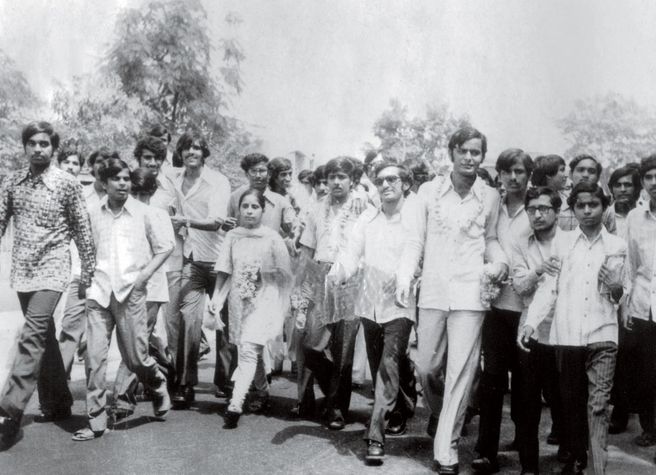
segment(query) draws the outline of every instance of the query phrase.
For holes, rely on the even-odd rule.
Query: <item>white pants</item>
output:
[[[244,401],[249,390],[251,383],[255,380],[256,390],[262,392],[266,392],[268,388],[264,367],[261,361],[264,345],[245,342],[240,344],[238,351],[238,365],[232,377],[234,384],[233,392],[229,407],[230,411],[241,413]]]
[[[453,310],[449,311],[421,308],[419,314],[418,333],[418,350],[416,368],[423,388],[424,400],[435,416],[439,413],[439,421],[434,442],[434,459],[442,465],[450,465],[458,463],[457,446],[463,424],[471,387],[479,360],[481,341],[481,333],[484,311]],[[444,383],[443,400],[441,393],[442,386],[441,375],[446,362],[446,375]]]

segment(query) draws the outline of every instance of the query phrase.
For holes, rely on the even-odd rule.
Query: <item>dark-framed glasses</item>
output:
[[[544,215],[552,211],[553,211],[554,208],[550,206],[542,205],[540,206],[530,206],[526,208],[526,212],[530,215],[534,215],[539,211],[541,215]]]
[[[392,186],[396,184],[400,181],[400,177],[395,175],[387,175],[389,176],[381,177],[376,177],[373,181],[376,186],[381,186],[386,182]]]

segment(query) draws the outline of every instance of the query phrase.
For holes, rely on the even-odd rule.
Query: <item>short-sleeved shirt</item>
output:
[[[91,211],[91,223],[97,250],[96,255],[96,267],[91,286],[86,294],[88,298],[94,300],[103,307],[108,307],[112,292],[120,303],[128,296],[141,269],[148,264],[154,255],[170,251],[174,247],[173,229],[169,218],[150,206],[128,197],[121,211],[116,215],[110,210],[105,196],[99,206]]]

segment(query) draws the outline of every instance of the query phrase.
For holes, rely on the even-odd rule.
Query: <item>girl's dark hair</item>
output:
[[[286,171],[292,171],[292,165],[290,160],[282,157],[278,157],[273,159],[269,162],[267,166],[269,171],[269,186],[272,191],[282,194],[286,194],[286,190],[279,190],[277,186],[277,180],[280,173]]]
[[[152,196],[157,189],[157,185],[156,174],[150,169],[141,167],[131,171],[131,191],[133,194],[140,193],[145,193]]]
[[[259,204],[264,211],[265,205],[265,198],[263,194],[263,193],[256,189],[250,189],[246,191],[240,196],[238,203],[238,206],[241,207],[241,205],[244,199],[248,196],[255,196]]]

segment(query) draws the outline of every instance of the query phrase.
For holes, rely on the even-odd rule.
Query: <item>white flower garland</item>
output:
[[[435,201],[433,209],[433,218],[439,230],[445,232],[453,230],[453,226],[444,215],[442,208],[442,201],[440,193],[444,184],[446,179],[451,179],[448,175],[441,178],[436,184],[436,192]],[[483,201],[476,198],[477,205],[473,213],[469,216],[465,215],[456,220],[459,230],[469,237],[476,238],[481,236],[472,233],[472,228],[476,222],[485,211]]]
[[[249,306],[253,305],[253,302],[257,294],[259,277],[260,266],[256,264],[248,264],[241,267],[237,276],[237,282],[236,284],[240,299],[244,301],[244,307],[248,308]]]
[[[330,234],[328,241],[328,247],[329,255],[334,259],[345,244],[346,240],[346,225],[353,215],[352,210],[352,196],[350,193],[347,199],[342,205],[338,211],[332,224],[330,222],[331,199],[328,196],[324,201],[324,211],[321,216],[322,222],[322,228],[328,230]]]

